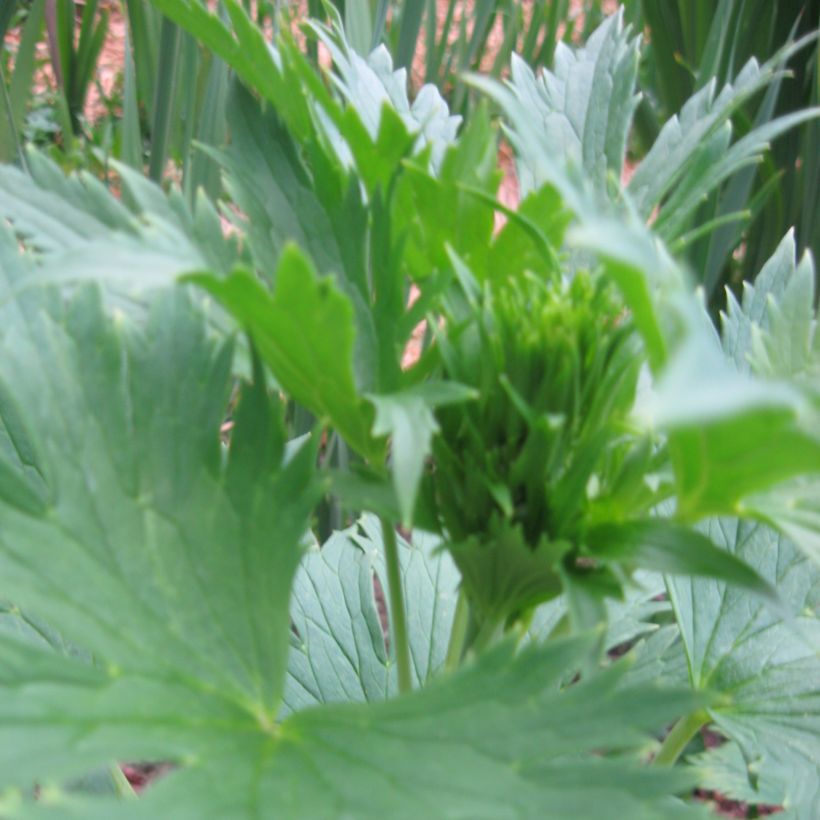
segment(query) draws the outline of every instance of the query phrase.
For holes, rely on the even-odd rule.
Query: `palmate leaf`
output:
[[[637,770],[626,758],[597,756],[599,751],[642,748],[650,731],[699,704],[687,693],[622,685],[623,667],[561,691],[556,687],[567,667],[578,667],[595,639],[581,639],[515,655],[506,644],[459,675],[383,705],[324,706],[280,720],[290,630],[289,595],[309,514],[321,488],[314,479],[315,443],[286,456],[274,402],[260,379],[242,394],[228,457],[221,456],[218,433],[228,394],[232,348],[209,341],[204,321],[182,290],[160,295],[145,326],[106,317],[98,291],[86,286],[67,301],[46,288],[3,301],[0,375],[9,443],[1,458],[9,463],[0,483],[0,595],[48,622],[91,654],[92,662],[67,658],[4,634],[0,639],[0,814],[15,816],[251,818],[270,813],[280,816],[554,816],[573,814],[662,818],[683,811],[667,797],[690,783],[686,774]],[[56,785],[120,758],[167,760],[177,768],[140,800],[118,804],[84,799]],[[16,278],[13,240],[5,234],[4,280]],[[22,796],[36,781],[40,800],[32,806]],[[16,469],[31,462],[37,475]]]
[[[707,524],[707,533],[714,541],[745,561],[779,589],[788,617],[732,586],[708,579],[669,579],[669,590],[687,654],[690,678],[695,689],[707,689],[723,696],[724,700],[708,711],[718,728],[741,747],[751,789],[765,767],[769,784],[776,778],[787,808],[793,808],[797,817],[815,817],[820,804],[820,781],[817,777],[820,746],[820,570],[782,536],[759,524],[716,518]]]
[[[398,693],[395,658],[385,643],[385,635],[374,591],[374,575],[384,591],[387,587],[380,523],[373,515],[366,515],[350,529],[336,533],[318,550],[307,553],[294,582],[292,613],[294,629],[284,700],[285,709],[293,711],[316,704],[383,700]],[[455,609],[458,574],[447,551],[440,550],[439,538],[417,531],[409,542],[397,537],[403,586],[409,602],[408,623],[412,678],[415,686],[421,686],[442,669]]]
[[[514,659],[509,644],[498,648],[456,677],[418,693],[378,705],[325,707],[304,711],[286,720],[273,736],[254,731],[252,726],[202,723],[197,729],[184,728],[191,710],[178,701],[173,730],[177,747],[187,740],[196,751],[196,760],[153,786],[141,801],[119,804],[78,800],[47,787],[43,791],[42,812],[22,811],[19,816],[145,818],[150,817],[249,818],[271,813],[279,817],[473,817],[480,818],[577,816],[655,818],[702,816],[699,811],[671,801],[666,795],[692,781],[684,772],[636,769],[616,757],[579,756],[589,748],[628,747],[643,741],[643,728],[691,703],[688,698],[643,687],[617,688],[626,667],[620,666],[562,693],[557,687],[566,668],[575,666],[590,642],[571,641],[524,652]],[[19,657],[29,668],[29,677],[42,680],[34,700],[46,700],[59,690],[73,708],[93,692],[102,711],[107,704],[97,672],[48,668],[40,657]],[[148,704],[150,711],[135,716],[138,700],[108,736],[109,742],[125,732],[142,737],[152,734],[154,716],[169,721],[164,702]],[[62,708],[63,724],[72,725],[77,710]],[[14,798],[5,798],[6,816],[16,817]],[[65,725],[48,734],[66,735]],[[595,706],[606,701],[605,711]]]

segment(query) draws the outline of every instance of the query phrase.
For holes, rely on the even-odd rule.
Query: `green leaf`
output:
[[[288,645],[288,594],[301,552],[298,545],[319,490],[312,478],[313,451],[308,446],[285,466],[275,462],[276,448],[250,462],[237,450],[241,468],[222,464],[218,431],[227,404],[232,349],[208,340],[202,319],[180,290],[158,300],[144,330],[110,321],[102,312],[98,291],[84,287],[68,304],[41,298],[24,314],[17,302],[4,303],[2,384],[27,410],[25,424],[45,486],[46,508],[33,511],[2,497],[3,539],[0,549],[1,595],[60,629],[67,638],[105,661],[94,667],[66,666],[64,661],[6,641],[2,676],[7,687],[27,674],[57,681],[70,669],[68,680],[92,682],[110,693],[75,706],[102,727],[133,695],[136,703],[163,700],[167,719],[186,704],[207,722],[233,720],[250,725],[271,724],[280,704]],[[38,756],[39,737],[26,755],[2,764],[4,782],[23,785],[41,775],[75,776],[112,757],[95,741],[59,744],[65,750],[53,756]],[[126,759],[156,758],[168,730],[157,728],[152,741],[126,738],[122,753]],[[59,698],[50,705],[8,705],[0,731],[14,732],[20,721],[40,709],[60,709]],[[236,432],[241,439],[244,426],[253,425],[258,439],[259,414],[241,411]],[[173,756],[182,748],[172,743],[168,751]]]
[[[333,78],[337,88],[356,112],[374,143],[380,130],[383,111],[386,105],[395,110],[409,133],[417,135],[415,146],[417,152],[429,146],[429,161],[432,169],[439,169],[448,145],[454,142],[461,118],[450,114],[447,104],[436,87],[431,84],[423,85],[411,104],[407,92],[408,81],[406,68],[394,70],[392,57],[385,46],[381,44],[365,58],[354,51],[345,39],[343,30],[337,17],[332,27],[313,21],[309,25],[329,51],[337,74]]]
[[[807,109],[787,116],[777,118],[757,127],[730,146],[731,122],[727,121],[704,142],[687,162],[686,174],[682,176],[653,223],[653,227],[664,240],[671,243],[683,236],[691,224],[692,216],[711,192],[715,190],[725,181],[745,168],[753,166],[760,162],[771,141],[788,130],[819,115],[820,109]]]
[[[654,427],[670,431],[669,447],[675,468],[679,516],[685,517],[736,512],[741,499],[793,477],[816,472],[820,459],[820,439],[815,410],[794,384],[779,380],[758,378],[737,370],[708,332],[692,332],[677,351],[656,384],[654,395],[640,411]]]
[[[687,654],[691,682],[696,689],[717,692],[723,699],[709,710],[720,731],[739,744],[752,775],[770,760],[791,761],[780,773],[816,770],[820,716],[820,571],[786,539],[762,525],[730,519],[712,519],[704,529],[710,538],[747,563],[769,582],[777,586],[787,617],[739,589],[716,580],[676,578],[669,579],[669,590]],[[807,810],[804,816],[812,816],[810,808],[820,802],[820,784],[815,777],[813,795],[802,792],[801,778],[790,773],[778,784],[786,792],[786,806]]]
[[[628,762],[597,757],[601,749],[631,749],[645,744],[647,732],[696,705],[686,693],[620,688],[621,669],[561,692],[556,686],[565,670],[590,651],[585,639],[513,656],[508,644],[457,676],[381,706],[340,706],[304,711],[276,725],[273,714],[283,683],[290,622],[287,604],[305,522],[316,494],[310,483],[315,452],[306,447],[285,465],[275,463],[281,450],[264,386],[259,379],[241,401],[234,432],[236,447],[223,465],[217,435],[228,394],[229,349],[215,347],[204,334],[204,324],[180,292],[159,301],[145,330],[107,320],[93,291],[85,289],[62,312],[59,299],[51,316],[36,302],[27,315],[17,303],[4,303],[2,379],[31,410],[25,421],[49,490],[49,514],[33,514],[2,501],[1,589],[62,627],[94,655],[94,666],[69,660],[4,637],[0,642],[0,785],[42,784],[39,809],[67,816],[98,817],[253,817],[260,805],[284,817],[339,815],[381,817],[399,807],[412,815],[433,810],[496,818],[512,804],[518,814],[564,816],[567,808],[588,814],[595,805],[611,806],[614,816],[667,817],[668,795],[689,785],[678,773],[638,771]],[[82,800],[52,785],[112,758],[172,760],[178,767],[139,801],[120,805]],[[2,813],[13,818],[22,810],[18,793],[5,791]]]
[[[657,139],[636,170],[627,188],[640,214],[646,219],[679,180],[688,180],[693,165],[702,157],[703,148],[741,105],[778,77],[788,59],[809,41],[805,40],[786,46],[762,67],[753,57],[746,63],[732,83],[728,83],[716,94],[717,80],[713,78],[695,93],[684,105],[680,112],[665,123]],[[754,137],[750,136],[742,151],[753,152]],[[728,161],[734,160],[740,149],[735,149]],[[720,172],[715,175],[716,184],[723,178]]]
[[[522,59],[513,54],[509,88],[516,102],[514,111],[506,111],[511,118],[512,137],[518,152],[518,170],[523,194],[540,188],[546,180],[540,175],[541,155],[552,157],[567,157],[584,168],[598,189],[604,191],[609,173],[619,179],[624,160],[627,135],[639,98],[634,91],[638,65],[638,38],[630,37],[630,29],[623,26],[623,15],[620,11],[605,20],[592,35],[583,48],[574,50],[562,43],[557,44],[553,71],[545,70],[538,79]],[[529,132],[539,135],[537,141],[526,137]]]
[[[703,576],[725,581],[776,601],[777,594],[773,586],[761,578],[757,572],[733,554],[714,545],[708,537],[693,529],[662,518],[654,518],[645,520],[598,525],[587,533],[587,545],[593,557],[604,562],[632,562],[643,568],[669,574]]]
[[[285,818],[347,815],[366,818],[392,816],[549,817],[660,818],[700,815],[668,797],[692,784],[688,773],[638,768],[627,759],[599,752],[632,749],[646,742],[646,732],[693,705],[692,697],[677,690],[618,686],[626,667],[620,666],[560,692],[561,675],[589,651],[590,641],[580,640],[526,650],[514,658],[510,644],[503,645],[460,674],[417,693],[377,705],[330,706],[304,711],[286,720],[272,736],[254,729],[252,724],[230,726],[210,718],[193,728],[188,721],[198,708],[195,700],[168,702],[171,692],[162,691],[163,699],[146,700],[150,692],[131,691],[132,701],[119,704],[117,731],[86,731],[84,745],[119,746],[125,730],[144,739],[156,734],[158,727],[172,720],[173,732],[165,731],[166,748],[190,746],[196,752],[182,769],[169,774],[139,800],[118,805],[103,801],[82,801],[51,788],[45,791],[43,810],[52,803],[62,816],[142,818],[180,816],[193,807],[200,818],[253,817],[261,807]],[[0,700],[0,716],[25,704],[32,717],[60,692],[64,697],[58,721],[40,710],[42,740],[61,741],[83,724],[91,702],[103,716],[112,702],[112,685],[103,671],[66,664],[49,668],[40,652],[20,652],[14,672],[6,665],[0,683],[39,679],[39,685]],[[6,816],[16,817],[13,798],[4,805]],[[65,753],[55,742],[55,757]]]
[[[266,276],[272,276],[277,266],[281,252],[288,241],[296,242],[310,255],[322,273],[341,272],[342,258],[334,236],[332,222],[318,198],[316,187],[299,155],[299,151],[285,128],[272,112],[263,112],[258,101],[239,84],[234,83],[227,108],[231,126],[231,143],[225,151],[210,151],[227,172],[227,189],[245,217],[242,223],[255,262]]]
[[[744,284],[742,306],[729,293],[727,311],[722,317],[724,347],[741,371],[759,373],[768,378],[788,377],[794,387],[806,397],[807,405],[800,420],[802,430],[815,441],[820,437],[820,340],[814,306],[814,268],[811,257],[806,253],[798,265],[793,232],[789,231],[753,283]],[[820,495],[818,488],[820,473],[816,461],[806,469],[811,475],[787,481],[782,485],[755,493],[743,499],[740,506],[742,513],[763,519],[786,534],[798,547],[820,564]]]
[[[192,210],[177,190],[168,195],[133,169],[118,163],[116,167],[133,208],[129,209],[92,175],[84,172],[69,176],[43,154],[30,150],[27,155],[31,176],[9,166],[0,167],[0,216],[5,217],[20,235],[26,246],[37,252],[38,264],[30,279],[45,282],[99,281],[132,298],[153,288],[170,284],[181,273],[205,269],[227,273],[237,261],[235,241],[224,238],[216,210],[206,198],[200,196]]]
[[[253,275],[239,271],[222,280],[208,274],[196,275],[188,278],[215,296],[251,334],[261,357],[271,368],[279,384],[294,398],[319,417],[328,420],[354,449],[378,464],[382,460],[383,445],[373,439],[370,433],[372,416],[355,383],[353,360],[355,330],[351,303],[327,277],[319,278],[310,262],[296,246],[290,245],[283,250],[276,275],[276,287],[272,296]]]
[[[727,310],[722,316],[722,335],[724,348],[742,371],[753,371],[771,377],[797,377],[810,392],[819,393],[816,378],[820,371],[820,344],[817,333],[817,320],[814,308],[814,266],[810,255],[805,254],[798,264],[793,230],[788,232],[756,278],[754,284],[744,282],[742,304],[738,303],[731,291],[727,291]]]
[[[793,776],[793,771],[785,778],[786,772],[777,771],[774,760],[768,759],[756,761],[750,764],[745,760],[741,749],[735,742],[727,742],[688,759],[688,764],[695,768],[702,788],[717,791],[731,799],[752,804],[782,805],[786,798],[784,786],[787,778]]]
[[[743,282],[742,304],[738,303],[732,291],[727,289],[727,310],[721,316],[723,347],[742,372],[749,372],[751,365],[752,341],[753,328],[767,329],[769,324],[767,306],[770,300],[779,301],[790,279],[794,275],[796,250],[794,234],[791,230],[779,244],[775,252],[759,272],[754,283]]]
[[[811,477],[787,482],[766,492],[745,498],[739,507],[744,514],[759,518],[781,531],[820,567],[820,477]]]
[[[397,694],[398,687],[394,654],[385,647],[385,633],[374,590],[374,576],[383,590],[388,589],[379,521],[369,514],[348,530],[335,533],[320,549],[308,552],[295,579],[291,612],[295,630],[289,662],[284,704],[290,713],[315,704],[384,700]],[[420,688],[442,668],[454,614],[459,576],[451,560],[435,537],[416,531],[410,541],[397,537],[403,587],[409,602],[408,634],[414,688]]]
[[[424,463],[431,451],[432,438],[439,428],[433,411],[438,407],[475,399],[477,395],[476,391],[453,382],[425,382],[395,394],[367,396],[376,410],[372,433],[376,436],[390,435],[391,453],[391,470],[404,526],[410,526]]]

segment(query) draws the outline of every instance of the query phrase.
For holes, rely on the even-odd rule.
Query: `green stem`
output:
[[[450,672],[455,671],[459,665],[463,654],[470,618],[470,610],[466,595],[463,588],[460,588],[458,597],[445,662],[445,671]]]
[[[491,644],[492,644],[498,635],[501,625],[501,621],[496,618],[487,618],[481,625],[470,645],[470,649],[476,654],[479,654]]]
[[[399,693],[409,692],[412,688],[409,645],[407,634],[406,616],[395,530],[387,519],[382,517],[380,520],[385,551],[393,645],[397,663]]]
[[[709,721],[708,713],[704,710],[699,710],[687,716],[682,717],[673,727],[663,742],[653,761],[653,765],[664,766],[670,766],[674,765],[686,747],[699,730]]]

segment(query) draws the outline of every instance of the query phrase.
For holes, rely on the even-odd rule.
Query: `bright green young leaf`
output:
[[[796,476],[816,473],[820,464],[820,417],[810,389],[804,391],[798,381],[754,375],[739,368],[722,350],[710,326],[704,327],[705,315],[699,318],[689,309],[689,332],[654,385],[654,394],[639,411],[653,426],[670,431],[669,448],[675,468],[679,514],[683,517],[738,512],[741,499]],[[735,321],[728,339],[735,360],[748,355],[737,340],[741,325]]]
[[[432,438],[439,428],[433,412],[438,407],[475,399],[477,394],[474,390],[453,382],[427,382],[394,394],[367,396],[375,408],[373,432],[376,436],[390,435],[391,444],[391,470],[404,525],[409,526],[412,521],[418,487],[422,474],[424,463],[431,451]]]
[[[383,700],[398,693],[395,661],[392,651],[388,651],[374,588],[374,576],[383,590],[387,589],[380,524],[374,516],[365,516],[349,530],[335,533],[320,549],[308,552],[295,579],[291,611],[294,629],[284,700],[285,707],[290,713],[315,704]],[[449,556],[434,537],[417,531],[409,542],[398,536],[399,558],[405,593],[409,601],[408,628],[414,686],[419,687],[442,668],[455,608],[458,574]]]
[[[355,330],[351,303],[334,285],[331,279],[318,277],[311,263],[295,245],[283,249],[276,275],[276,285],[273,295],[253,275],[240,271],[223,280],[210,275],[197,275],[190,278],[214,295],[251,334],[261,357],[271,368],[279,384],[294,398],[319,417],[328,420],[355,450],[379,463],[383,446],[372,438],[370,415],[355,383],[353,357]]]
[[[672,578],[667,582],[687,654],[690,678],[695,689],[717,692],[723,699],[709,711],[719,730],[741,746],[751,784],[769,761],[780,761],[782,768],[769,769],[768,774],[816,770],[820,750],[820,570],[783,537],[761,525],[729,519],[713,519],[705,529],[710,538],[747,563],[779,590],[782,603],[792,616],[785,618],[761,599],[748,596],[742,589],[715,580]],[[812,792],[806,793],[799,777],[789,774],[779,784],[786,794],[786,806],[796,809],[797,815],[809,818],[820,804],[820,783],[816,778]]]

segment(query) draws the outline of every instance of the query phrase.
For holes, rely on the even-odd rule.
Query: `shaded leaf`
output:
[[[374,589],[374,575],[384,591],[387,587],[380,524],[374,516],[366,516],[350,529],[336,533],[317,551],[308,552],[294,582],[292,614],[294,630],[284,702],[289,713],[314,704],[385,700],[399,693],[393,652],[387,648]],[[425,684],[443,665],[455,608],[458,574],[447,552],[440,549],[439,539],[417,531],[409,542],[397,536],[403,588],[409,601],[408,624],[412,675],[415,687]]]
[[[691,683],[697,689],[719,693],[724,700],[709,710],[719,730],[737,743],[753,776],[767,761],[780,760],[784,768],[769,769],[767,774],[817,770],[820,718],[820,570],[782,536],[761,525],[729,519],[713,519],[705,527],[709,537],[756,569],[760,575],[778,588],[787,616],[739,589],[715,580],[670,578],[669,589],[686,650]],[[810,789],[803,788],[811,783],[791,774],[779,782],[791,806],[808,818],[820,800],[817,778]]]

